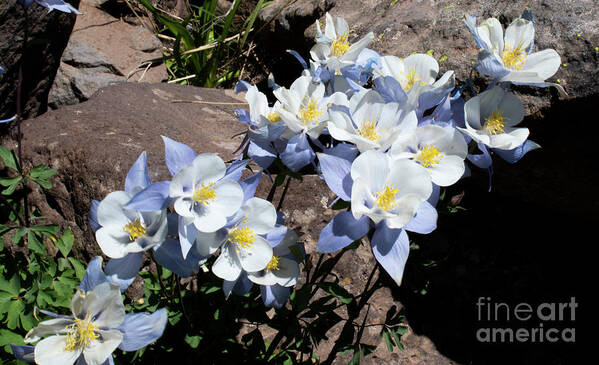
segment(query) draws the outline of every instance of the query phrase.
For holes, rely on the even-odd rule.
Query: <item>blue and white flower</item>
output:
[[[18,0],[19,3],[23,5],[23,7],[27,9],[34,2],[40,5],[49,9],[49,11],[56,10],[67,13],[82,14],[78,10],[68,3],[62,0]]]

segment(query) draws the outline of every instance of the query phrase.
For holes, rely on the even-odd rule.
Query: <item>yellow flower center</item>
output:
[[[317,120],[323,113],[323,111],[319,110],[317,101],[312,98],[305,97],[303,103],[302,101],[302,106],[299,111],[299,116],[303,124],[306,125],[316,124],[318,122]]]
[[[366,121],[368,122],[363,122],[362,121],[361,126],[358,130],[358,133],[365,138],[377,143],[381,139],[381,135],[379,135],[376,128],[377,122],[378,121]]]
[[[216,197],[216,193],[213,187],[214,183],[210,183],[206,186],[203,182],[199,187],[196,187],[192,194],[192,198],[194,205],[199,203],[207,207]]]
[[[282,120],[281,119],[281,118],[279,114],[280,113],[274,112],[267,114],[267,119],[268,119],[270,123],[276,123]]]
[[[91,322],[91,314],[89,313],[83,320],[76,318],[74,323],[66,327],[65,330],[67,333],[65,351],[75,351],[73,350],[84,348],[90,344],[92,340],[97,339],[100,335],[96,333],[97,326]]]
[[[521,48],[524,46],[520,45],[517,48],[513,48],[507,44],[501,54],[503,63],[507,68],[515,70],[521,70],[526,61],[528,54]]]
[[[495,135],[500,133],[504,133],[504,128],[505,118],[500,110],[495,110],[491,115],[491,116],[485,119],[486,121],[484,129],[488,134]]]
[[[391,186],[385,186],[384,190],[376,193],[376,200],[375,204],[380,208],[385,211],[389,211],[394,208],[398,205],[396,201],[395,196],[399,191],[399,190]]]
[[[229,241],[238,245],[245,249],[249,248],[253,246],[255,242],[255,234],[253,230],[248,227],[244,227],[240,228],[235,228],[229,232]]]
[[[430,144],[431,145],[425,145],[421,147],[415,158],[422,165],[427,168],[431,168],[440,163],[440,161],[445,155],[440,154],[440,150],[434,145]]]
[[[414,68],[413,66],[407,74],[406,76],[404,73],[405,79],[405,80],[398,79],[402,87],[406,92],[408,91],[419,81],[420,85],[424,85],[427,84],[423,81],[420,81],[419,77],[416,74],[416,72],[415,67]]]
[[[342,56],[344,54],[349,50],[350,46],[350,45],[348,41],[348,34],[342,35],[337,34],[337,39],[332,43],[332,47],[331,54],[332,55],[336,57]]]
[[[143,226],[140,220],[140,218],[138,218],[134,221],[129,223],[123,227],[123,230],[129,234],[129,238],[131,241],[135,241],[139,238],[145,236],[146,232],[146,230]]]
[[[274,255],[268,264],[265,270],[267,272],[269,272],[273,270],[279,270],[279,257],[275,256]]]

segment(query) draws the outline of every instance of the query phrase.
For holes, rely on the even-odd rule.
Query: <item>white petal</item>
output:
[[[66,343],[66,336],[51,336],[39,342],[35,347],[34,354],[36,363],[42,365],[54,365],[58,364],[65,365],[73,365],[81,353],[80,349],[73,351],[65,351]]]
[[[255,236],[254,244],[250,248],[246,249],[239,247],[236,253],[242,268],[248,272],[254,272],[262,270],[265,268],[272,258],[272,248],[268,242],[263,238],[259,236]]]
[[[499,53],[503,51],[504,47],[503,30],[501,25],[499,21],[495,18],[488,18],[480,24],[477,28],[478,33],[480,38],[486,43],[490,51],[494,53]]]
[[[98,244],[105,255],[112,258],[123,258],[129,251],[128,246],[132,244],[129,238],[129,234],[121,229],[121,232],[116,231],[106,227],[101,227],[95,234]]]
[[[210,203],[210,208],[221,212],[223,216],[227,217],[232,215],[239,210],[243,201],[243,190],[238,182],[228,179],[224,179],[214,184],[214,189],[216,196],[215,200]]]
[[[381,68],[373,70],[376,76],[390,76],[396,79],[398,79],[403,75],[405,71],[405,67],[403,61],[399,58],[395,56],[384,56],[380,58],[381,64]]]
[[[205,208],[199,206],[198,209],[202,209],[202,214],[196,214],[195,218],[193,222],[196,228],[200,231],[209,233],[214,232],[223,227],[226,223],[226,218],[224,214],[218,209],[212,209],[210,206]]]
[[[515,94],[509,92],[504,95],[501,101],[497,106],[497,109],[502,111],[505,122],[504,121],[505,127],[511,127],[521,122],[525,114],[525,110],[521,101]]]
[[[541,51],[530,54],[527,58],[522,68],[522,71],[529,71],[536,72],[541,80],[545,80],[553,76],[557,71],[561,63],[561,59],[559,55],[555,50],[551,49],[546,49]]]
[[[473,97],[466,102],[464,106],[465,117],[466,123],[466,127],[469,129],[473,129],[478,130],[482,129],[480,110],[481,99],[480,95],[476,95],[478,96]]]
[[[416,194],[408,194],[399,198],[397,202],[399,207],[398,211],[393,216],[386,219],[385,224],[390,228],[394,229],[398,229],[403,227],[409,223],[415,215],[419,205],[421,204],[423,200],[420,195]]]
[[[221,253],[212,266],[212,270],[215,275],[223,279],[228,281],[232,281],[236,280],[239,276],[241,272],[241,266],[237,257],[234,251],[236,249],[235,245],[231,243],[228,243],[223,246]]]
[[[274,270],[274,275],[278,278],[277,283],[282,286],[287,287],[292,286],[296,284],[299,278],[299,264],[295,261],[284,257],[280,257],[278,262],[279,270]]]
[[[533,23],[528,20],[521,18],[516,18],[507,28],[505,34],[505,45],[514,48],[519,48],[523,50],[527,49],[534,40],[534,27]]]
[[[256,86],[252,85],[248,90],[245,97],[249,105],[250,111],[250,118],[254,123],[260,119],[260,116],[264,116],[268,114],[269,110],[268,103],[266,96],[258,90]]]
[[[205,153],[197,156],[192,163],[190,168],[192,168],[194,188],[201,183],[207,184],[215,182],[222,178],[225,174],[226,170],[226,166],[224,162],[217,154],[211,153]]]
[[[130,222],[122,207],[132,198],[126,191],[115,191],[108,195],[105,199],[100,202],[97,212],[97,220],[101,227],[122,227]]]
[[[518,147],[523,144],[528,137],[530,131],[526,128],[515,128],[507,133],[503,133],[495,135],[490,135],[490,140],[489,147],[496,148],[506,150],[510,150]]]
[[[83,350],[83,354],[87,365],[102,365],[123,340],[123,334],[117,330],[99,330],[100,337],[98,340],[94,341]]]
[[[364,215],[369,213],[371,209],[366,205],[366,202],[371,203],[375,200],[367,185],[359,178],[354,179],[352,188],[351,197],[351,207],[352,213],[355,219],[358,219]]]
[[[422,201],[427,199],[430,195],[432,191],[431,179],[429,174],[426,169],[417,163],[411,160],[402,159],[394,161],[391,165],[391,169],[386,184],[393,186],[398,190],[399,196],[409,195],[407,194],[418,196]]]
[[[246,218],[246,222],[245,225],[253,230],[257,234],[265,234],[269,232],[274,228],[277,218],[276,210],[272,204],[266,200],[255,197],[248,200],[242,208],[243,214]]]
[[[415,71],[415,75],[417,78],[417,83],[422,82],[426,84],[432,84],[435,80],[437,76],[439,69],[437,61],[432,57],[428,55],[424,54],[415,54],[407,57],[404,60],[405,69],[409,72],[413,70]]]
[[[25,337],[24,342],[29,343],[35,342],[37,341],[46,335],[50,334],[54,334],[65,333],[65,328],[75,322],[73,319],[65,318],[56,318],[40,322],[37,326],[29,331]]]
[[[174,204],[174,208],[177,214],[181,215],[180,216],[192,218],[196,216],[195,215],[192,208],[193,208],[194,203],[191,198],[187,197],[180,197],[175,200]]]
[[[389,159],[384,153],[370,150],[363,153],[354,160],[351,167],[351,176],[353,180],[360,179],[363,181],[371,192],[376,192],[382,190],[385,182],[389,173]]]
[[[431,174],[432,182],[440,186],[449,186],[453,184],[459,180],[464,173],[465,169],[464,159],[458,156],[453,155],[449,155],[442,158],[439,164],[433,167],[429,170]]]
[[[227,229],[222,229],[212,233],[198,232],[196,238],[194,247],[196,251],[199,255],[204,257],[212,254],[217,251],[226,240],[228,236]]]
[[[83,300],[82,313],[74,313],[82,318],[90,314],[95,325],[105,328],[115,328],[121,325],[125,317],[125,312],[120,290],[120,286],[106,282],[97,286],[90,292],[88,292]]]

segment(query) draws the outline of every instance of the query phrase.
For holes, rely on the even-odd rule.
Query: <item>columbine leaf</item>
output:
[[[17,163],[18,161],[17,157],[14,155],[13,151],[3,146],[0,146],[0,156],[4,162],[5,165],[16,171],[18,171]]]
[[[22,301],[18,300],[15,300],[10,303],[7,315],[7,320],[6,324],[9,329],[14,329],[19,326],[20,318],[20,314],[24,311],[25,307]]]
[[[34,232],[28,231],[27,236],[27,247],[32,251],[42,256],[46,254],[45,246],[42,242],[41,243]]]
[[[55,244],[59,249],[62,255],[66,258],[70,252],[72,248],[74,240],[74,236],[72,232],[69,228],[66,228],[63,234],[60,238],[56,240]]]
[[[349,304],[353,299],[353,296],[343,288],[337,284],[335,283],[321,283],[320,282],[319,287],[328,292],[340,300],[345,304]]]

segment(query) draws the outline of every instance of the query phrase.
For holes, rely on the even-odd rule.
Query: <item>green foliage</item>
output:
[[[161,33],[174,38],[172,52],[165,53],[166,65],[171,71],[172,78],[184,84],[190,84],[206,87],[215,87],[223,84],[230,85],[240,77],[241,72],[240,65],[234,63],[244,53],[248,46],[248,38],[260,10],[271,2],[259,0],[254,9],[241,25],[236,25],[234,19],[239,16],[238,10],[242,0],[234,0],[229,10],[222,17],[217,14],[217,0],[211,0],[203,1],[201,5],[191,5],[192,12],[186,19],[180,20],[172,18],[159,11],[147,0],[140,0],[141,4],[152,13],[155,18],[162,26]]]

